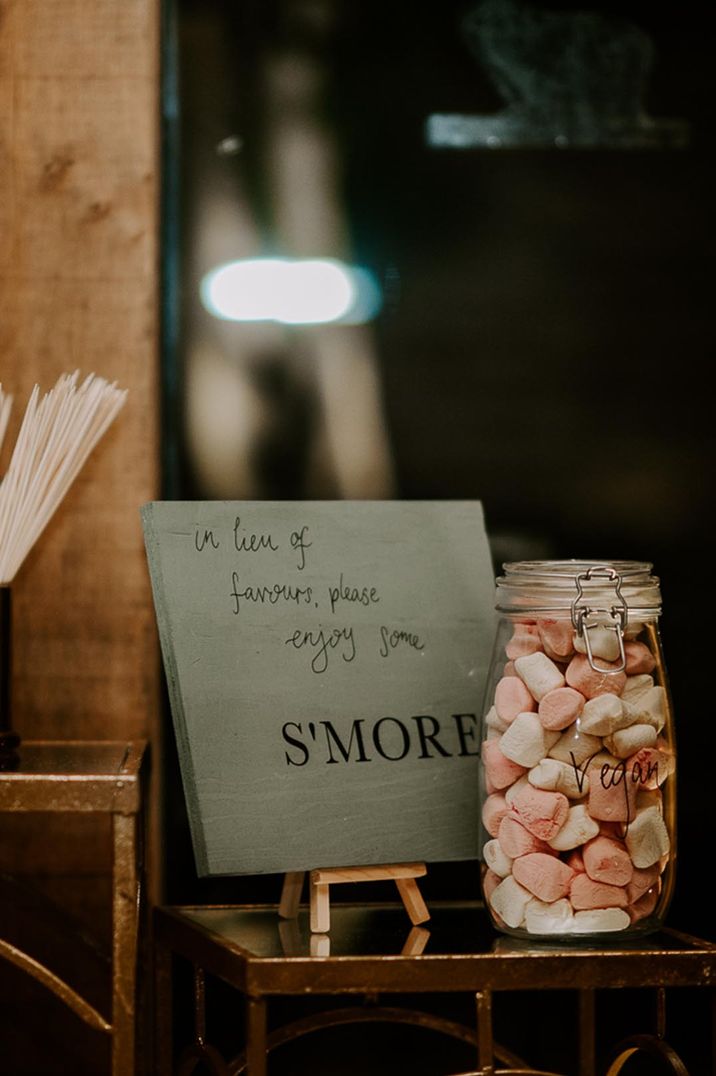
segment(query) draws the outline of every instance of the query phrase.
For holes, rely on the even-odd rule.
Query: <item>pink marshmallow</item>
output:
[[[631,778],[630,770],[623,763],[612,767],[607,763],[595,763],[588,768],[589,784],[588,814],[595,820],[609,822],[630,822],[636,817],[636,795],[638,786]]]
[[[519,657],[531,654],[541,649],[541,644],[536,624],[525,624],[519,623],[514,626],[513,636],[505,646],[505,652],[508,659],[514,660]]]
[[[536,710],[536,704],[530,692],[520,678],[516,676],[504,676],[496,686],[494,703],[497,714],[504,721],[510,723],[520,712],[528,712]]]
[[[516,672],[515,668],[514,661],[510,660],[505,663],[503,670],[503,677],[515,676]]]
[[[517,882],[542,901],[550,903],[567,895],[574,873],[568,866],[557,858],[543,853],[530,853],[513,861],[513,876]]]
[[[526,768],[506,757],[501,750],[497,739],[490,739],[483,742],[482,747],[482,759],[487,779],[495,789],[502,789],[508,787],[527,771]]]
[[[585,869],[583,859],[581,848],[576,848],[566,857],[565,862],[575,873],[584,873]]]
[[[627,770],[633,783],[640,789],[656,790],[674,770],[674,757],[670,752],[661,750],[657,747],[644,747],[627,759]]]
[[[573,639],[574,631],[570,618],[566,620],[538,620],[537,627],[544,651],[552,659],[558,661],[568,661],[574,653]]]
[[[503,795],[494,792],[485,799],[482,809],[482,821],[485,828],[492,838],[497,837],[500,825],[504,817],[508,814],[510,809]]]
[[[533,835],[525,828],[515,815],[510,813],[503,816],[499,824],[497,836],[502,850],[509,858],[514,859],[535,852],[544,852],[551,855],[550,847],[546,843]]]
[[[569,811],[569,800],[562,793],[539,789],[527,783],[512,801],[512,809],[526,829],[536,837],[548,841],[555,837],[566,821]]]
[[[584,864],[586,872],[593,881],[601,882],[620,887],[627,886],[631,880],[634,870],[631,859],[623,844],[603,836],[599,836],[585,844],[582,851]]]
[[[575,874],[570,887],[570,900],[574,909],[585,910],[600,908],[626,908],[628,904],[626,891],[622,888],[594,881],[585,873]]]
[[[649,916],[653,913],[659,898],[659,886],[655,885],[636,901],[627,907],[627,910],[633,923]]]
[[[627,887],[627,897],[631,903],[637,903],[648,891],[654,887],[659,879],[659,865],[655,864],[646,868],[634,868],[631,880]]]
[[[581,693],[570,687],[558,687],[544,695],[538,706],[538,715],[543,726],[549,730],[563,730],[575,721],[581,712],[585,702],[585,698]]]
[[[626,661],[626,673],[630,676],[644,674],[650,674],[656,666],[656,660],[651,652],[646,645],[640,642],[633,641],[629,641],[624,644],[624,649]]]
[[[587,656],[578,654],[571,661],[566,670],[565,678],[568,685],[581,693],[585,698],[590,699],[602,694],[610,694],[620,695],[626,683],[627,678],[625,672],[597,671],[590,666]],[[600,659],[594,662],[600,668],[608,670],[617,668],[617,664],[604,661]]]

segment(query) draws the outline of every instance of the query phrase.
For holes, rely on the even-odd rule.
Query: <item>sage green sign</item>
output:
[[[142,506],[142,516],[154,601],[198,873],[204,875],[280,872],[330,866],[473,859],[478,857],[479,818],[478,767],[480,711],[493,637],[493,569],[479,501],[200,502],[158,501]]]

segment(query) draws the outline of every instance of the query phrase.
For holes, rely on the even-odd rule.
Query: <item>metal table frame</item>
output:
[[[652,988],[656,991],[656,1034],[637,1036],[618,1045],[607,1076],[615,1076],[635,1050],[657,1053],[674,1074],[689,1075],[664,1038],[666,988],[684,986],[713,988],[716,983],[716,945],[670,929],[659,933],[656,946],[650,939],[620,947],[532,946],[504,938],[508,945],[483,952],[423,953],[421,945],[409,944],[399,954],[326,955],[319,935],[284,947],[284,956],[250,950],[251,931],[242,945],[239,931],[227,931],[221,925],[232,912],[265,917],[270,906],[211,907],[163,907],[154,910],[156,1020],[159,1076],[189,1076],[201,1063],[215,1076],[265,1076],[270,1050],[317,1028],[371,1019],[409,1023],[434,1029],[474,1045],[478,1076],[492,1076],[493,1072],[536,1073],[527,1062],[493,1040],[492,996],[495,991],[564,990],[577,991],[579,1019],[579,1076],[595,1075],[595,991],[617,987]],[[206,1038],[205,975],[217,976],[245,998],[245,1051],[227,1062]],[[450,993],[474,995],[477,1020],[472,1028],[423,1013],[378,1005],[380,995]],[[376,1004],[329,1011],[268,1031],[267,1006],[272,996],[360,995]],[[176,954],[193,964],[194,1035],[173,1069],[173,959]],[[450,907],[484,916],[484,909],[476,903],[444,905],[448,915]],[[335,908],[336,923],[352,906]],[[276,929],[285,932],[288,926],[276,917]],[[510,1068],[495,1069],[496,1060]]]
[[[55,994],[88,1025],[111,1036],[112,1076],[129,1076],[135,1072],[136,985],[140,888],[138,818],[142,803],[140,772],[146,746],[144,741],[121,742],[107,741],[33,741],[22,744],[20,770],[0,773],[0,812],[98,812],[111,814],[113,857],[112,880],[112,962],[111,1015],[107,1018],[56,974],[29,954],[0,938],[0,956],[33,977]]]

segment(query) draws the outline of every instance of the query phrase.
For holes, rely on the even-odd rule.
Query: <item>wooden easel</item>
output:
[[[428,872],[425,863],[408,863],[372,866],[315,869],[309,872],[310,929],[312,933],[327,934],[330,929],[330,905],[329,888],[331,884],[391,880],[395,882],[407,913],[414,927],[429,920],[430,914],[415,880]],[[297,917],[306,871],[285,873],[278,913],[283,919],[293,919]]]

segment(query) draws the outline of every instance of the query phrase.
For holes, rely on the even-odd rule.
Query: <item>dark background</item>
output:
[[[715,939],[709,873],[716,820],[711,789],[716,748],[711,654],[714,622],[712,321],[713,263],[713,41],[703,4],[589,3],[587,11],[631,20],[651,37],[656,55],[643,99],[648,116],[688,123],[687,147],[436,149],[426,145],[425,121],[432,112],[492,114],[504,107],[495,87],[468,49],[458,27],[469,3],[335,3],[330,33],[311,31],[304,4],[176,0],[168,34],[165,313],[165,496],[202,497],[182,428],[184,371],[199,316],[191,267],[202,196],[213,182],[231,188],[232,170],[240,168],[258,225],[270,236],[271,221],[261,173],[262,103],[259,74],[263,56],[279,42],[319,52],[330,82],[324,106],[342,155],[341,190],[357,262],[371,268],[384,287],[385,305],[374,326],[378,366],[398,498],[479,498],[484,506],[496,571],[503,560],[526,556],[642,559],[652,562],[663,586],[662,638],[674,702],[678,756],[678,861],[669,925]],[[168,901],[278,899],[280,878],[197,880],[187,834],[172,734],[167,724]],[[306,466],[312,408],[274,368],[274,377],[256,381],[275,403],[283,422],[265,461],[265,497],[312,497]],[[425,896],[471,897],[478,892],[474,865],[430,866]],[[217,159],[216,144],[239,131],[243,142],[239,156]],[[583,7],[556,2],[549,9],[567,15]],[[319,495],[336,495],[328,479]]]

